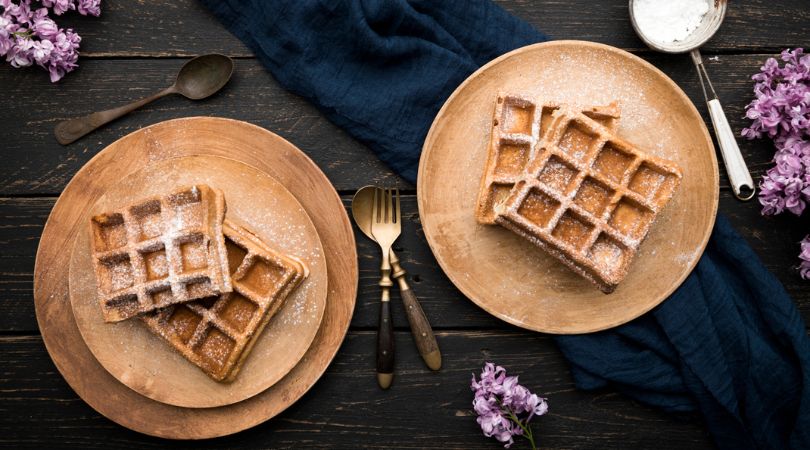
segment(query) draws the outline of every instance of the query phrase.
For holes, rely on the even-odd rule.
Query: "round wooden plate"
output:
[[[335,355],[347,331],[356,300],[358,277],[357,256],[352,228],[340,198],[326,177],[304,153],[280,137],[262,128],[243,122],[219,118],[197,117],[166,121],[137,131],[113,143],[94,157],[72,179],[55,205],[47,222],[39,245],[35,267],[34,294],[37,318],[45,344],[57,368],[80,397],[102,414],[125,427],[154,436],[179,439],[201,439],[231,434],[261,423],[278,414],[296,401],[315,384]],[[283,378],[268,389],[242,402],[215,408],[183,408],[151,400],[120,383],[101,366],[84,343],[73,316],[68,293],[68,279],[69,249],[78,234],[86,225],[85,219],[96,201],[128,174],[167,159],[191,155],[212,155],[233,158],[267,173],[287,188],[299,201],[311,218],[321,239],[328,270],[328,293],[322,324],[312,344],[302,360]]]
[[[73,313],[85,342],[98,361],[119,381],[145,396],[161,402],[183,407],[213,407],[236,403],[265,390],[289,372],[301,359],[317,333],[324,311],[327,289],[327,268],[317,231],[301,205],[283,186],[267,174],[238,161],[215,156],[198,155],[160,161],[130,175],[110,189],[95,203],[85,221],[94,215],[121,209],[146,197],[156,196],[180,187],[200,183],[221,189],[225,194],[228,219],[250,230],[270,246],[303,261],[309,268],[309,275],[267,325],[234,381],[230,383],[215,382],[137,319],[105,324],[97,299],[90,244],[90,227],[80,231],[75,241],[70,264],[70,295]]]
[[[523,47],[498,58],[475,72],[452,94],[438,114],[427,137],[420,161],[418,183],[418,207],[427,240],[442,269],[465,295],[488,312],[514,325],[542,332],[568,334],[591,332],[617,326],[645,313],[670,295],[693,269],[704,249],[713,227],[718,201],[718,169],[713,145],[702,118],[684,92],[662,72],[640,58],[610,46],[580,41],[556,41]],[[607,104],[617,99],[622,111],[617,133],[652,154],[676,161],[683,169],[683,180],[677,193],[652,227],[630,267],[630,273],[614,293],[607,296],[547,254],[502,227],[478,225],[474,214],[480,179],[485,164],[495,100],[499,91],[581,106]]]

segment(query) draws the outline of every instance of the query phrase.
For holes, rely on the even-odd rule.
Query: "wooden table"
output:
[[[167,442],[137,434],[104,419],[74,394],[55,369],[39,336],[32,299],[32,275],[38,237],[55,199],[75,172],[108,143],[140,127],[173,118],[197,115],[223,116],[248,121],[276,132],[307,152],[334,183],[348,208],[353,191],[368,183],[397,186],[405,192],[403,234],[397,245],[412,284],[436,330],[445,360],[440,374],[427,371],[413,347],[401,303],[394,301],[397,352],[397,380],[391,391],[378,390],[372,368],[378,305],[378,252],[359,234],[360,288],[352,326],[340,352],[321,381],[296,404],[275,419],[236,435],[198,444],[203,447],[304,447],[353,448],[364,447],[501,448],[495,441],[482,438],[471,409],[470,375],[486,361],[494,361],[521,375],[521,382],[548,397],[552,412],[534,423],[541,446],[551,448],[709,448],[712,443],[699,417],[666,415],[610,391],[587,393],[576,390],[566,364],[549,336],[522,331],[492,318],[463,297],[442,274],[423,237],[413,187],[396,176],[363,147],[325,119],[312,105],[282,89],[238,40],[228,33],[210,14],[192,0],[135,2],[104,0],[102,18],[92,19],[70,15],[59,22],[73,27],[83,36],[81,68],[54,86],[40,69],[17,70],[0,63],[0,153],[0,437],[0,445],[50,447],[163,446]],[[752,76],[766,58],[787,47],[810,46],[810,12],[805,1],[740,0],[732,2],[723,28],[704,50],[708,68],[735,132],[747,125],[743,108],[752,98]],[[658,55],[646,50],[629,25],[626,0],[554,2],[499,0],[504,7],[555,38],[584,39],[610,44],[635,52],[666,72],[687,92],[707,119],[695,72],[687,56]],[[64,118],[122,104],[170,84],[177,69],[192,55],[219,51],[237,59],[235,78],[218,96],[195,104],[178,97],[161,100],[66,148],[57,144],[52,135],[54,125]],[[761,217],[757,202],[741,203],[732,197],[725,173],[721,173],[720,207],[786,287],[807,321],[810,317],[810,282],[802,281],[795,270],[800,239],[810,231],[810,216]],[[771,165],[773,144],[739,140],[749,167],[757,181]]]

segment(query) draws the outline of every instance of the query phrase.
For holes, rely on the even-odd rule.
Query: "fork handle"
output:
[[[392,383],[393,379],[394,363],[394,336],[390,305],[390,287],[383,286],[382,291],[379,321],[377,336],[377,347],[376,368],[378,384],[383,389],[388,389]]]

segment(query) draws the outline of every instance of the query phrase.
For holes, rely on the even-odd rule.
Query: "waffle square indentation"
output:
[[[666,175],[646,162],[641,164],[633,176],[629,184],[629,189],[637,193],[642,197],[646,199],[652,199],[665,180]]]
[[[591,177],[586,177],[583,181],[578,190],[574,199],[574,203],[597,218],[601,217],[603,213],[610,203],[615,191],[602,183]]]
[[[623,179],[625,174],[632,163],[634,158],[631,154],[623,150],[611,142],[607,142],[604,146],[595,160],[592,166],[595,171],[609,180],[620,185]]]
[[[147,295],[151,303],[159,307],[170,304],[172,301],[174,296],[171,289],[171,285],[164,285],[156,288],[151,289],[147,291]]]
[[[576,214],[570,211],[566,211],[560,219],[552,232],[552,236],[577,250],[581,250],[586,246],[588,239],[594,227]]]
[[[101,260],[99,267],[101,273],[100,288],[104,293],[113,293],[132,286],[134,282],[134,277],[131,260],[128,254],[117,254]]]
[[[522,173],[528,161],[530,150],[530,144],[527,142],[515,142],[502,140],[498,152],[498,156],[495,168],[495,175],[502,177],[516,177]]]
[[[543,105],[541,111],[540,125],[539,130],[539,135],[541,139],[546,136],[553,122],[553,113],[560,108],[559,106],[553,105]]]
[[[164,245],[162,243],[155,247],[140,251],[144,262],[145,273],[147,282],[148,281],[163,279],[169,276],[169,265]]]
[[[184,343],[188,343],[194,335],[195,331],[202,320],[202,317],[184,305],[180,305],[175,307],[173,312],[168,321],[169,326],[175,335]]]
[[[235,273],[236,271],[242,263],[248,253],[248,251],[244,248],[230,239],[226,239],[225,242],[227,253],[229,270],[231,274]]]
[[[282,282],[285,276],[285,269],[273,262],[265,260],[261,258],[254,258],[250,267],[246,272],[244,276],[238,279],[238,282],[246,287],[251,291],[261,296],[269,292]]]
[[[91,222],[93,226],[93,238],[95,251],[100,252],[113,250],[122,247],[127,244],[127,235],[123,215],[119,213],[114,214],[106,214],[93,217]]]
[[[622,234],[630,237],[633,239],[640,239],[646,232],[651,222],[654,215],[649,209],[627,198],[623,198],[618,204],[611,215],[609,222],[610,226]]]
[[[247,327],[255,315],[259,308],[257,305],[245,297],[235,292],[230,295],[230,296],[220,313],[223,320],[238,332],[243,332]]]
[[[545,164],[537,179],[549,188],[563,194],[567,193],[570,186],[578,171],[555,155],[551,155]]]
[[[161,206],[159,200],[152,200],[136,206],[130,209],[130,213],[136,225],[137,238],[141,241],[150,239],[159,236],[164,232],[161,214]]]
[[[196,187],[170,195],[168,199],[169,204],[175,208],[173,227],[178,230],[183,229],[200,227],[203,225],[204,217],[201,213],[201,209],[198,204],[203,200],[200,192]]]
[[[194,234],[184,238],[177,243],[180,251],[182,270],[183,274],[208,267],[208,252],[206,240],[202,234]]]
[[[235,341],[221,331],[215,328],[210,328],[203,340],[199,349],[202,364],[205,369],[214,372],[219,371],[227,361],[235,346]]]
[[[532,123],[535,109],[535,105],[529,102],[525,102],[518,98],[508,97],[505,100],[502,112],[502,128],[506,133],[515,134],[531,135]],[[495,125],[498,125],[497,120]]]
[[[560,206],[560,202],[537,189],[531,189],[526,196],[518,209],[518,214],[539,227],[544,228],[547,226],[556,213]]]
[[[563,133],[558,144],[559,149],[577,160],[583,161],[590,153],[597,140],[597,136],[583,125],[572,120]]]

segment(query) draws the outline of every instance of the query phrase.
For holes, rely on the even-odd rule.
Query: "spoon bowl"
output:
[[[205,98],[219,91],[229,80],[233,72],[234,64],[232,59],[226,56],[218,54],[210,54],[196,57],[188,61],[181,69],[175,82],[175,86],[178,93],[192,100],[197,100]]]
[[[368,238],[376,242],[376,240],[371,233],[371,223],[373,203],[375,188],[374,186],[365,186],[357,191],[352,200],[351,209],[353,218],[360,229]]]

